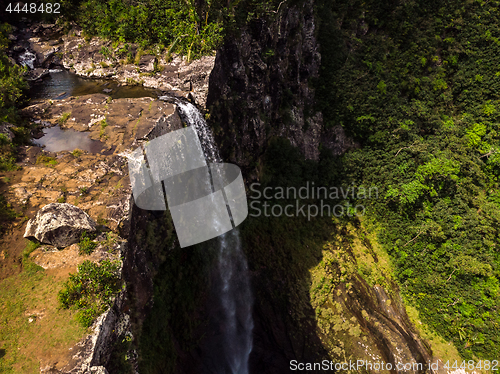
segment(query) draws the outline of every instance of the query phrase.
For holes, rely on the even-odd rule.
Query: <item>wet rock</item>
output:
[[[26,49],[23,46],[17,45],[13,47],[13,51],[19,53],[24,51]]]
[[[55,47],[50,49],[49,49],[42,52],[43,53],[38,54],[38,60],[40,65],[43,66],[48,67],[48,63],[49,63],[51,58],[53,57],[55,53],[59,51],[60,48],[59,47]]]
[[[16,57],[19,64],[23,66],[27,66],[31,70],[35,68],[36,59],[36,55],[30,51],[28,50],[24,50],[26,51]]]
[[[96,231],[96,224],[89,215],[79,208],[70,204],[64,203],[52,203],[45,206],[37,212],[36,216],[28,222],[24,237],[32,240],[35,239],[43,243],[50,244],[60,248],[66,247],[79,241],[82,231]]]
[[[50,74],[49,69],[37,68],[35,68],[27,73],[26,75],[26,79],[29,81],[35,81],[49,75]]]

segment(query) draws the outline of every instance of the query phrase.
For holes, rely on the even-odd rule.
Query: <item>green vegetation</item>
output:
[[[359,2],[337,1],[333,3],[324,0],[319,3],[322,75],[317,84],[326,126],[341,126],[361,144],[362,148],[347,153],[340,161],[339,173],[343,184],[377,186],[384,198],[364,202],[368,207],[369,218],[379,225],[378,240],[391,257],[397,278],[407,302],[416,308],[421,319],[447,341],[453,341],[463,359],[495,359],[500,345],[500,283],[499,227],[500,213],[500,135],[498,131],[500,120],[500,26],[499,1],[418,2],[392,3],[375,1]]]
[[[12,209],[11,205],[6,200],[4,196],[0,195],[0,234],[3,233],[6,228],[6,223],[12,220],[17,217],[17,215],[14,209]]]
[[[187,54],[191,46],[195,56],[210,54],[220,42],[222,37],[222,12],[220,4],[206,4],[202,7],[196,7],[190,2],[165,1],[151,0],[134,4],[121,0],[109,0],[105,1],[87,0],[76,3],[69,1],[62,2],[65,9],[65,14],[74,14],[76,19],[83,27],[86,35],[97,35],[120,42],[136,42],[144,47],[157,44],[164,48],[176,42],[172,52]],[[102,55],[107,57],[109,50],[101,50]],[[139,52],[135,56],[140,58]]]
[[[83,153],[83,151],[79,149],[76,149],[72,151],[71,154],[76,158],[80,157]]]
[[[107,121],[108,120],[104,119],[100,122],[100,130],[99,137],[102,138],[105,134],[105,130],[108,125]]]
[[[121,284],[119,274],[120,264],[118,260],[113,262],[105,260],[99,264],[97,264],[87,260],[78,266],[78,272],[75,274],[70,274],[69,280],[65,282],[63,289],[58,294],[58,299],[62,308],[77,310],[76,318],[81,325],[85,327],[89,327],[97,317],[110,307],[114,295],[119,291]]]
[[[113,48],[122,58],[126,57],[127,63],[138,63],[139,52],[129,49],[129,42],[138,43],[141,47],[140,51],[156,45],[155,51],[149,51],[156,54],[165,51],[168,57],[173,53],[179,53],[188,56],[188,61],[212,53],[221,43],[224,36],[229,32],[238,33],[241,25],[253,19],[261,17],[274,17],[281,1],[277,0],[241,0],[229,3],[223,0],[199,1],[149,0],[133,3],[123,0],[87,0],[76,2],[68,0],[62,0],[63,13],[81,25],[87,38],[96,35],[113,40]],[[107,57],[111,54],[109,48],[105,47],[100,51],[103,56]],[[124,43],[122,47],[117,50],[119,43]],[[293,3],[298,1],[291,0],[287,3]]]
[[[111,56],[111,52],[109,48],[105,46],[102,46],[99,52],[105,57],[107,57]]]
[[[23,91],[28,87],[22,75],[24,68],[17,66],[12,66],[5,53],[9,43],[7,36],[11,31],[11,26],[5,23],[0,23],[0,122],[15,122],[19,119],[16,111],[16,107],[22,99]]]
[[[81,234],[81,235],[79,243],[78,242],[79,248],[79,253],[80,255],[84,254],[89,255],[94,251],[98,244],[94,242],[92,237],[85,231]]]
[[[47,275],[43,269],[29,260],[29,254],[37,248],[39,244],[27,241],[27,246],[23,253],[22,259],[23,271],[18,274],[0,281],[0,340],[2,344],[2,355],[0,355],[0,373],[38,373],[40,369],[40,359],[49,355],[62,355],[83,336],[84,331],[71,317],[72,311],[59,309],[56,295],[62,284],[61,278]]]
[[[9,44],[8,35],[11,31],[11,26],[5,23],[0,23],[0,126],[5,122],[16,126],[9,128],[16,136],[15,141],[24,140],[28,132],[21,127],[17,126],[22,123],[17,113],[17,107],[23,103],[23,93],[28,87],[26,82],[23,77],[24,68],[11,64],[5,52]],[[0,171],[5,170],[13,170],[17,169],[15,162],[15,146],[4,134],[0,134]]]
[[[16,170],[19,168],[16,164],[16,145],[28,140],[30,136],[29,130],[25,128],[17,112],[17,108],[22,104],[24,99],[23,93],[29,87],[23,77],[25,69],[11,64],[5,52],[9,44],[8,34],[12,31],[11,26],[6,23],[0,23],[0,125],[6,125],[10,124],[9,129],[14,135],[13,142],[4,134],[0,134],[0,171],[7,171]],[[13,209],[3,196],[0,196],[0,235],[2,235],[7,225],[16,215]],[[9,183],[8,178],[4,178],[3,183]]]
[[[50,167],[54,167],[56,164],[57,166],[57,160],[53,157],[52,157],[45,155],[41,155],[37,157],[36,164],[45,164],[43,165]]]
[[[71,114],[70,112],[64,112],[58,120],[58,123],[61,125],[66,123],[69,118]]]

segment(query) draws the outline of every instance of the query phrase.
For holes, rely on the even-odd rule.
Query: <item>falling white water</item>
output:
[[[176,102],[182,115],[190,125],[194,127],[198,135],[207,159],[208,163],[221,163],[222,161],[211,131],[202,115],[195,106],[190,103],[179,101]]]
[[[34,64],[36,59],[36,55],[33,53],[27,50],[20,55],[19,56],[19,61],[22,66],[26,66],[30,69],[33,70],[34,68]]]
[[[246,258],[243,252],[238,227],[218,238],[218,275],[219,279],[214,282],[217,288],[215,293],[219,296],[219,301],[224,315],[217,318],[222,334],[223,345],[219,347],[213,347],[212,352],[219,357],[213,359],[211,373],[222,374],[249,374],[248,361],[253,342],[252,337],[253,324],[252,313],[252,298]],[[193,104],[175,100],[183,119],[187,121],[189,125],[194,127],[199,137],[206,158],[209,163],[221,163],[222,161],[211,131],[202,115]],[[213,352],[218,348],[219,352]]]
[[[221,280],[220,288],[220,298],[225,314],[226,322],[224,339],[226,344],[223,347],[230,374],[248,374],[248,361],[252,348],[252,331],[253,327],[252,310],[252,298],[248,276],[248,268],[246,259],[241,249],[241,242],[238,229],[237,228],[219,237],[219,272]]]

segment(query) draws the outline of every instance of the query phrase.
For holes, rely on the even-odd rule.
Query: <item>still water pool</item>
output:
[[[64,99],[73,96],[81,96],[90,94],[103,93],[110,95],[113,99],[124,98],[158,97],[159,90],[150,89],[139,86],[122,86],[117,82],[109,80],[95,79],[86,79],[62,69],[55,69],[50,71],[50,75],[37,82],[31,84],[29,97],[34,101],[47,99],[58,100]],[[78,149],[94,153],[101,153],[106,154],[103,143],[97,140],[91,140],[88,132],[81,132],[70,129],[62,129],[58,126],[43,129],[44,135],[38,139],[34,139],[33,143],[40,146],[44,146],[46,151],[57,152],[65,150],[70,151]]]
[[[140,86],[122,86],[118,82],[110,80],[82,78],[65,70],[59,69],[53,69],[49,76],[45,77],[39,81],[31,84],[30,92],[30,96],[32,100],[47,99],[58,100],[66,98],[70,96],[81,96],[89,94],[104,93],[110,95],[113,99],[124,98],[158,97],[159,90],[147,88]]]

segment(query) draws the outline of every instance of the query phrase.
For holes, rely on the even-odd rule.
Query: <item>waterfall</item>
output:
[[[209,163],[221,163],[222,161],[211,131],[202,115],[195,106],[187,102],[183,102],[179,100],[176,103],[182,116],[189,124],[195,128],[201,143],[206,158]]]
[[[246,259],[244,253],[242,252],[240,236],[237,228],[219,237],[219,252],[218,261],[220,281],[220,299],[226,319],[225,323],[224,344],[223,348],[229,369],[228,374],[248,374],[248,359],[252,349],[252,331],[253,327],[252,312],[252,296],[250,290],[250,283],[248,277],[248,268]]]
[[[19,61],[22,66],[26,66],[31,70],[35,69],[34,68],[34,64],[36,59],[36,55],[33,53],[27,50],[24,52],[18,57]]]
[[[221,312],[214,319],[216,325],[215,330],[220,331],[220,338],[214,338],[210,348],[211,355],[218,356],[210,358],[210,364],[208,364],[207,372],[215,374],[248,374],[248,361],[253,342],[252,337],[253,324],[252,313],[252,298],[246,258],[243,252],[238,227],[217,238],[217,278],[214,282],[214,293],[217,297]],[[206,158],[209,163],[221,163],[222,161],[211,131],[202,115],[194,105],[179,100],[175,100],[181,115],[187,123],[195,128],[201,143]]]

